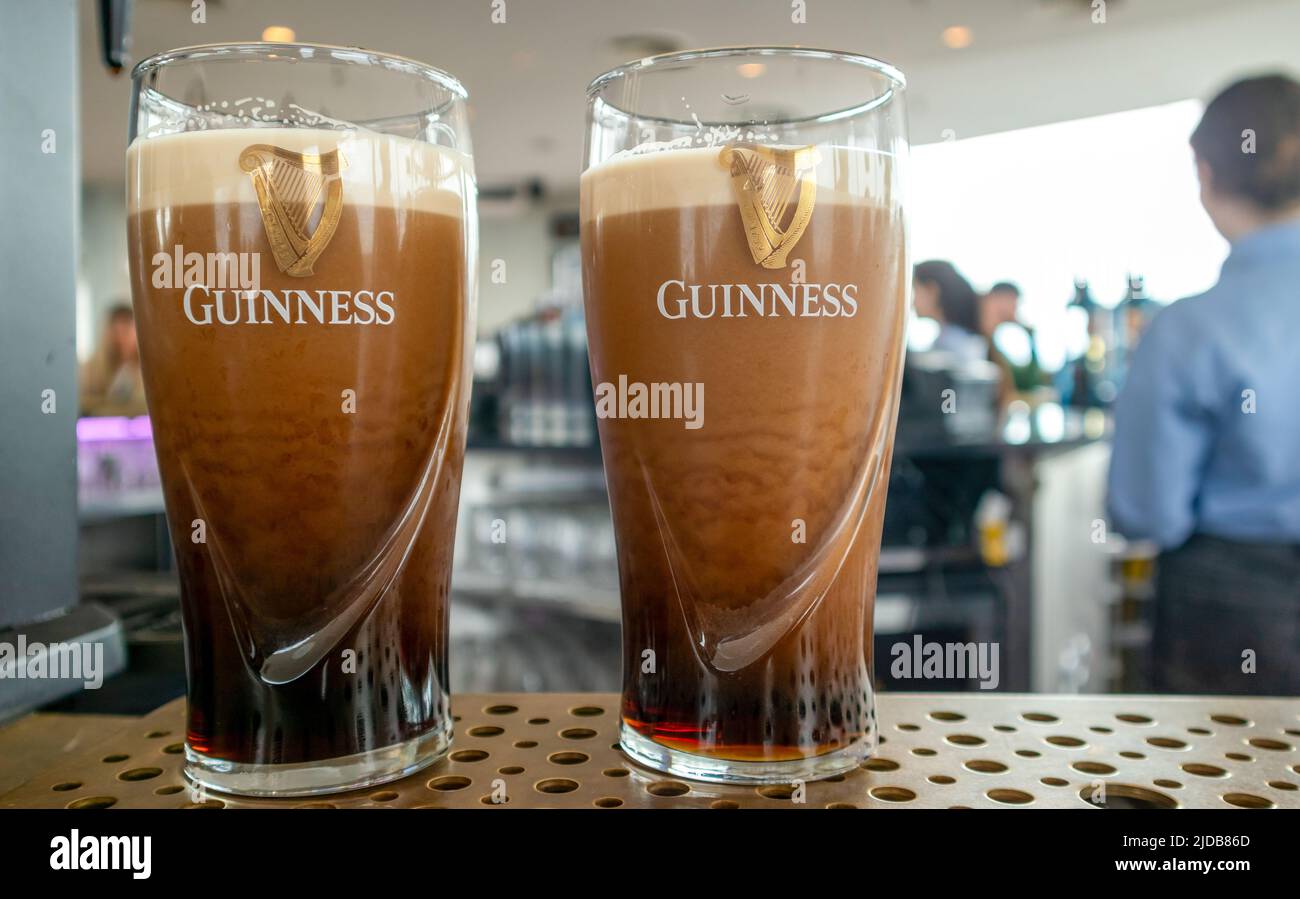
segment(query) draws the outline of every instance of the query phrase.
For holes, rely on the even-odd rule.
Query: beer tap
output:
[[[98,14],[101,52],[103,61],[113,74],[119,73],[125,66],[130,45],[130,24],[132,5],[131,0],[98,0]]]

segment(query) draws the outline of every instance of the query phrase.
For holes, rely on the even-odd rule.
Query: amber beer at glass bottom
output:
[[[357,787],[397,777],[438,759],[452,740],[447,677],[448,589],[466,421],[473,318],[473,179],[467,149],[329,120],[260,122],[222,116],[200,130],[142,125],[128,151],[130,261],[146,388],[181,583],[188,676],[187,775],[200,784],[239,794],[294,795]],[[278,69],[247,47],[244,62],[274,83]],[[321,54],[308,54],[297,65],[322,67]],[[428,85],[455,98],[455,89],[435,80]]]
[[[873,598],[903,352],[909,276],[900,181],[905,151],[898,108],[902,78],[885,67],[818,51],[746,50],[684,54],[613,72],[592,85],[593,142],[581,187],[584,276],[593,383],[644,386],[648,396],[694,395],[702,407],[692,421],[673,414],[671,401],[651,416],[631,402],[604,410],[599,425],[617,540],[623,611],[623,748],[638,761],[683,776],[725,781],[771,783],[830,776],[855,766],[875,745],[871,668]],[[790,74],[788,102],[819,95],[799,83],[842,71],[864,110],[822,125],[810,109],[798,125],[733,123],[744,107],[703,103],[699,97],[755,95],[764,79],[738,79],[736,66],[748,63]],[[854,105],[851,98],[827,97],[835,112]],[[645,120],[663,130],[647,141]],[[673,108],[684,94],[692,109]]]

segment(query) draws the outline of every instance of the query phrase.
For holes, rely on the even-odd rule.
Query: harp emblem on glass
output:
[[[786,267],[788,256],[802,236],[810,220],[815,204],[817,187],[813,172],[820,158],[815,147],[782,148],[748,145],[735,145],[721,149],[718,162],[730,171],[733,189],[753,260],[764,268],[777,269]]]
[[[265,144],[255,144],[244,148],[239,157],[240,168],[252,178],[257,195],[265,232],[279,271],[294,278],[313,275],[313,266],[332,238],[342,216],[342,184],[340,173],[346,166],[346,161],[337,149],[321,154],[300,153]]]

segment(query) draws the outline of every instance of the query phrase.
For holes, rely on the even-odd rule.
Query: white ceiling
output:
[[[301,41],[362,46],[423,60],[454,73],[470,90],[475,156],[481,183],[494,185],[538,176],[554,191],[572,190],[581,162],[585,87],[595,75],[634,56],[613,41],[628,35],[662,36],[681,46],[770,43],[806,45],[865,52],[896,64],[908,74],[913,141],[938,141],[947,129],[962,137],[1204,95],[1225,79],[1246,70],[1286,65],[1300,70],[1300,2],[1293,0],[1108,0],[1105,24],[1093,24],[1093,0],[806,0],[807,24],[791,23],[791,0],[505,0],[506,24],[491,23],[492,0],[425,3],[418,0],[207,0],[206,24],[192,24],[190,0],[136,0],[133,27],[133,58],[185,45],[258,39],[265,25],[289,25]],[[93,2],[83,0],[81,46],[83,170],[88,181],[110,183],[122,181],[130,79],[108,74],[99,61]],[[970,28],[975,41],[965,50],[949,50],[939,38],[944,27],[961,24]]]

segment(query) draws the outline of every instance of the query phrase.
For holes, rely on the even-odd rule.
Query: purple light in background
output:
[[[151,422],[148,416],[132,417],[92,417],[82,418],[77,421],[77,438],[79,443],[87,443],[132,440],[148,440],[152,438]]]

